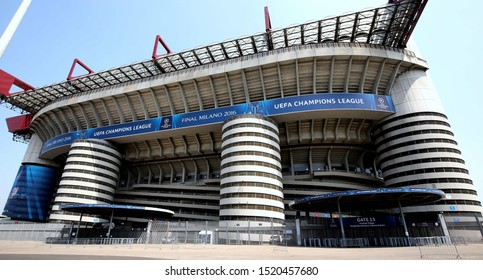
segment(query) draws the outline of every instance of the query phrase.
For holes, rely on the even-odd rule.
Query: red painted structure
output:
[[[153,49],[152,58],[155,59],[161,56],[167,55],[172,53],[168,46],[167,45],[161,37],[160,35],[157,35],[155,41],[154,47]],[[157,54],[159,44],[161,44],[167,53],[165,54],[160,54],[162,55]]]
[[[10,133],[15,133],[20,134],[23,132],[28,132],[33,116],[32,114],[23,114],[25,115],[21,115],[12,117],[6,119],[7,126]]]
[[[0,70],[0,98],[4,99],[5,98],[11,96],[13,93],[10,92],[12,86],[14,85],[24,90],[24,92],[30,90],[34,90],[34,87],[33,87],[19,79],[2,70]]]
[[[67,78],[67,80],[71,81],[70,80],[86,76],[94,73],[94,71],[92,70],[86,65],[78,59],[74,59],[74,60]],[[88,73],[83,75],[77,76],[72,77],[75,68],[77,64],[84,68]]]

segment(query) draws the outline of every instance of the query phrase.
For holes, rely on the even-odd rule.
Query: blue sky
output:
[[[147,59],[151,57],[155,36],[160,34],[172,51],[176,52],[264,31],[263,8],[268,5],[273,28],[284,27],[345,13],[384,5],[386,0],[356,0],[324,1],[320,0],[274,1],[246,0],[242,1],[208,0],[199,1],[191,0],[170,1],[126,0],[33,0],[23,20],[0,61],[0,69],[10,73],[35,87],[41,87],[65,80],[74,59],[78,58],[96,72]],[[430,0],[413,34],[422,57],[430,64],[429,72],[442,101],[470,173],[481,198],[483,194],[483,174],[479,169],[483,154],[480,142],[483,136],[479,123],[482,119],[480,82],[483,78],[481,45],[483,40],[476,29],[483,25],[483,1],[473,0],[458,1]],[[4,121],[0,119],[0,153],[2,157],[0,164],[0,210],[2,210],[27,146],[13,141]],[[22,0],[0,0],[0,32],[2,34]],[[4,119],[18,114],[0,106],[0,118]]]

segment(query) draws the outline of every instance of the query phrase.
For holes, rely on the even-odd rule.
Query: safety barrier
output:
[[[335,238],[311,238],[307,239],[304,239],[304,245],[306,248],[308,244],[309,247],[369,247],[369,242],[367,238],[344,238],[346,239],[339,238],[341,239]]]
[[[123,245],[140,244],[142,239],[138,238],[60,238],[50,237],[46,239],[46,244],[66,244],[97,245]]]

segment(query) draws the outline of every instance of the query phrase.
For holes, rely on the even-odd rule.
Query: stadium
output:
[[[147,60],[96,73],[79,60],[75,59],[67,80],[37,89],[0,69],[0,94],[2,103],[21,114],[6,121],[16,141],[28,142],[28,147],[3,212],[10,219],[54,223],[81,223],[89,227],[107,220],[94,211],[79,214],[79,205],[100,210],[92,205],[122,205],[167,214],[172,221],[208,221],[231,227],[296,225],[301,235],[323,237],[346,236],[461,236],[470,240],[482,240],[482,206],[439,98],[427,73],[429,65],[410,48],[409,40],[428,0],[391,1],[384,6],[280,29],[272,29],[267,8],[265,12],[266,32],[174,53],[160,36],[156,36],[152,57]],[[125,220],[134,223],[144,220],[138,214]],[[73,76],[75,67],[83,67],[85,75]],[[9,92],[13,85],[22,88],[21,92]],[[351,229],[344,232],[342,224]]]

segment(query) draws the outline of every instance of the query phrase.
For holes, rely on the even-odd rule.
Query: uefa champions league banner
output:
[[[264,111],[264,115],[269,116],[291,113],[321,110],[358,110],[371,110],[395,112],[395,109],[389,96],[384,96],[369,94],[313,94],[311,95],[306,95],[282,98],[262,101],[262,110]]]
[[[371,110],[391,112],[396,112],[390,96],[367,94],[349,94],[345,93],[335,94],[323,94],[313,94],[260,101],[194,112],[179,114],[146,120],[95,128],[63,134],[46,141],[41,152],[42,154],[48,151],[58,147],[70,145],[74,141],[80,139],[92,138],[97,139],[111,139],[173,129],[183,128],[222,123],[226,120],[234,116],[242,114],[259,114],[267,116],[273,116],[301,112],[331,110]]]

